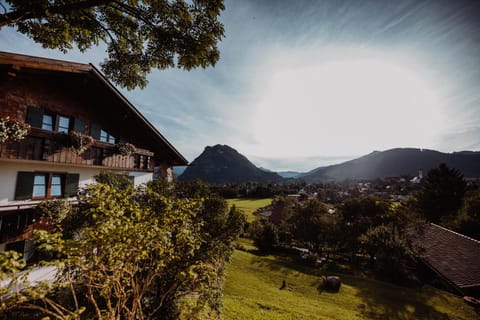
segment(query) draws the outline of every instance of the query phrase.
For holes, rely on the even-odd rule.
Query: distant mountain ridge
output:
[[[458,170],[466,177],[480,177],[480,152],[470,151],[465,151],[450,153],[444,153],[432,150],[412,148],[397,148],[384,151],[375,151],[365,156],[338,164],[318,168],[297,177],[307,182],[340,181],[349,179],[358,180],[369,180],[388,177],[396,177],[404,175],[417,175],[420,169],[424,175],[431,169],[443,163],[450,167]]]
[[[379,178],[406,176],[416,176],[421,170],[425,176],[429,170],[436,167],[443,163],[450,167],[459,170],[466,177],[476,178],[480,177],[480,152],[474,151],[463,151],[451,153],[444,153],[433,150],[413,148],[399,148],[382,151],[376,151],[364,156],[338,164],[320,167],[305,173],[290,171],[276,173],[268,169],[257,167],[245,157],[229,146],[223,145],[216,145],[212,147],[207,146],[200,156],[193,161],[178,178],[181,181],[189,181],[199,179],[212,184],[255,182],[281,182],[286,178],[302,180],[309,183],[350,180],[371,180]]]
[[[234,149],[226,145],[216,145],[212,147],[208,145],[204,150],[186,169],[178,178],[181,181],[190,181],[198,179],[211,184],[237,183],[252,182],[278,182],[284,179],[276,173],[272,172],[268,172],[257,167],[244,156]]]

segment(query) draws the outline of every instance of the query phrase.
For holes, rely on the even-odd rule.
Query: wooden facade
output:
[[[113,145],[107,143],[95,142],[94,145],[81,154],[78,154],[71,146],[67,135],[50,132],[34,132],[37,130],[33,130],[24,140],[18,141],[10,141],[0,145],[0,158],[12,160],[22,160],[45,161],[57,164],[65,164],[77,166],[99,166],[105,169],[120,169],[140,171],[154,171],[154,164],[153,159],[154,153],[147,150],[136,148],[135,153],[131,155],[123,155],[119,153]]]
[[[39,221],[33,208],[44,199],[64,198],[74,202],[78,188],[94,181],[95,175],[105,170],[128,174],[136,186],[153,179],[154,173],[165,174],[174,165],[186,165],[187,161],[130,102],[92,65],[0,52],[0,118],[8,118],[31,125],[28,135],[23,140],[0,143],[0,251],[10,248],[21,248],[16,244],[30,238],[33,229],[46,228],[44,221]],[[86,148],[79,148],[74,139],[78,135],[85,136],[90,140]],[[133,147],[129,150],[120,149],[127,144]]]

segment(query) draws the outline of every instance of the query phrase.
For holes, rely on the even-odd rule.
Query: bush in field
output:
[[[260,220],[253,221],[249,226],[249,231],[250,237],[254,240],[254,244],[259,250],[264,251],[269,251],[273,250],[275,246],[279,245],[279,240],[278,229],[273,223],[265,219]]]

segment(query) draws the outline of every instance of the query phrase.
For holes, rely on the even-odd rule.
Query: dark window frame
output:
[[[28,123],[33,127],[36,128],[51,132],[57,132],[67,134],[72,130],[75,118],[61,114],[53,112],[40,108],[29,106],[27,110],[26,121]],[[62,118],[67,119],[68,123],[67,127],[59,125]],[[47,116],[50,118],[50,121],[45,121]]]
[[[116,140],[116,138],[110,133],[102,128],[100,128],[99,141],[111,144],[115,144]]]
[[[79,173],[52,172],[40,171],[18,171],[17,175],[14,199],[17,200],[35,200],[57,198],[62,198],[73,197],[77,195],[79,187],[80,175]],[[33,191],[35,175],[42,175],[50,174],[53,176],[57,175],[62,177],[61,182],[61,188],[62,196],[57,196],[51,197],[46,196],[38,197],[33,197]],[[46,191],[46,195],[51,195],[51,194]]]
[[[67,173],[49,172],[33,172],[34,176],[34,181],[36,176],[44,176],[45,178],[45,194],[42,196],[35,196],[34,197],[33,192],[35,185],[34,183],[32,186],[32,200],[54,199],[63,198],[65,194],[66,177]],[[60,195],[51,195],[52,185],[52,181],[53,177],[60,177],[60,181],[61,187],[60,189],[61,193]]]

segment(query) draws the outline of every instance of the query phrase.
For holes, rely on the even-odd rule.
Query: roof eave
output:
[[[94,65],[90,63],[91,70],[95,76],[105,84],[125,105],[146,125],[149,129],[153,131],[158,138],[173,152],[177,159],[173,159],[174,161],[173,165],[187,165],[188,161],[151,123],[146,119],[130,101],[128,101],[118,89],[110,83],[110,82]]]

